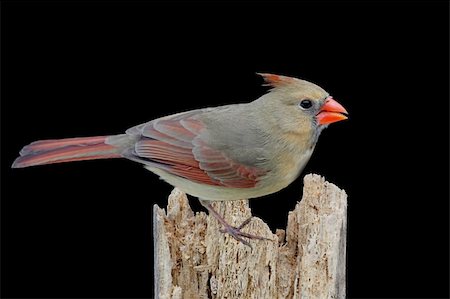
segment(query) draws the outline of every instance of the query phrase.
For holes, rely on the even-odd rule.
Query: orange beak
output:
[[[348,114],[348,113],[344,107],[336,101],[330,96],[325,101],[319,112],[316,116],[316,118],[319,124],[324,125],[336,122],[347,119],[348,117],[343,114]]]

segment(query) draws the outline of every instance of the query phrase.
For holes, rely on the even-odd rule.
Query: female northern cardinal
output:
[[[200,199],[202,204],[222,223],[226,232],[245,244],[250,244],[241,237],[264,239],[239,231],[249,220],[238,227],[232,227],[213,209],[209,201],[216,200],[234,200],[260,197],[283,189],[297,178],[309,159],[321,132],[328,124],[346,119],[347,111],[324,90],[315,84],[299,79],[270,74],[260,74],[272,88],[270,92],[250,103],[195,110],[163,117],[128,129],[125,134],[106,136],[36,141],[24,147],[11,167],[18,168],[46,164],[96,159],[115,158],[126,158],[140,163],[172,185]]]

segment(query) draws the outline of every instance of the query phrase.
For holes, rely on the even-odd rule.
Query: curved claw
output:
[[[238,231],[239,230],[241,229],[250,223],[252,219],[252,217],[247,218],[240,226],[237,227]]]
[[[252,247],[249,242],[243,239],[242,237],[243,237],[251,239],[266,240],[273,241],[271,239],[247,233],[241,231],[241,229],[247,225],[251,222],[252,217],[247,218],[242,224],[237,227],[232,226],[227,223],[225,225],[223,222],[224,228],[219,230],[221,231],[219,232],[226,233],[227,233],[237,240],[248,246],[252,248]]]
[[[251,222],[252,217],[250,217],[243,222],[242,224],[237,227],[234,227],[227,223],[223,217],[215,211],[210,203],[200,199],[200,202],[223,226],[224,228],[219,231],[223,233],[227,233],[235,239],[252,248],[249,242],[243,239],[242,236],[249,239],[253,239],[264,240],[275,241],[265,237],[258,236],[243,232],[240,230]]]

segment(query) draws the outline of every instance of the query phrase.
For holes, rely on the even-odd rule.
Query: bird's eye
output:
[[[304,109],[308,109],[312,107],[313,104],[311,100],[307,99],[305,99],[301,101],[299,105],[300,105],[300,107]]]

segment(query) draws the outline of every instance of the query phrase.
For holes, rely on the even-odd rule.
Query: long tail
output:
[[[117,147],[104,143],[109,136],[98,136],[96,137],[72,138],[53,140],[42,140],[34,142],[24,147],[20,152],[20,156],[14,162],[12,166],[14,168],[19,168],[40,165],[76,161],[97,159],[116,158],[121,158],[120,151]]]

